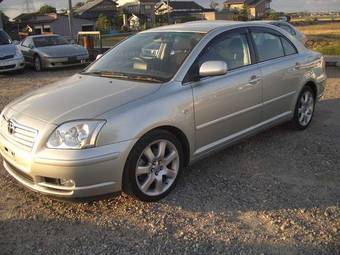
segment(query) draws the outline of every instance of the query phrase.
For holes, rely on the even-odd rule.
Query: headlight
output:
[[[48,140],[46,145],[48,148],[61,149],[80,149],[87,148],[95,146],[96,139],[99,132],[105,123],[105,121],[98,121],[86,120],[84,121],[74,121],[65,123],[59,126],[50,136]]]
[[[23,58],[23,55],[20,49],[18,48],[16,48],[16,52],[14,57],[15,59],[22,58]]]

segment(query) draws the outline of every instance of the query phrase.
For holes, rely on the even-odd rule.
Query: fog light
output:
[[[75,182],[73,180],[69,179],[66,179],[62,178],[64,179],[60,179],[60,185],[66,187],[73,187],[75,186]]]

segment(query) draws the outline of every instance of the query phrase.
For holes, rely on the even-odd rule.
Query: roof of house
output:
[[[76,13],[81,15],[83,13],[87,11],[96,6],[104,1],[107,1],[105,0],[92,0],[85,3],[85,4],[80,7],[76,9],[75,10]],[[117,3],[116,2],[111,0],[111,1],[113,5],[117,5]]]
[[[169,1],[169,6],[170,4],[171,9],[176,10],[201,10],[199,11],[205,10],[205,8],[193,1]],[[156,5],[156,9],[160,8],[163,5],[168,3],[166,1],[162,1],[164,2],[161,2]]]
[[[242,4],[255,5],[262,1],[263,0],[227,0],[223,3],[230,4]],[[267,0],[270,1],[272,0]]]

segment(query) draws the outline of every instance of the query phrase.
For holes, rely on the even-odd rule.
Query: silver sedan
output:
[[[316,103],[323,93],[326,80],[324,59],[320,54],[307,50],[299,41],[283,30],[269,24],[233,22],[212,22],[202,21],[162,27],[145,31],[131,37],[113,48],[81,73],[22,97],[11,103],[2,111],[0,125],[0,149],[7,172],[25,186],[35,191],[61,197],[85,197],[117,192],[122,190],[144,201],[156,201],[166,196],[175,186],[186,166],[244,138],[283,122],[290,121],[296,130],[305,130],[311,123]]]
[[[24,56],[26,63],[33,66],[36,71],[40,71],[44,69],[48,69],[69,66],[81,65],[86,63],[89,58],[89,54],[87,50],[83,46],[68,43],[65,38],[59,35],[37,35],[33,36],[29,36],[22,41],[18,46],[22,52]]]

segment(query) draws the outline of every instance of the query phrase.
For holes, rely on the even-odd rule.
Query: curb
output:
[[[327,66],[333,66],[340,67],[340,56],[332,56],[326,55],[324,56],[325,60]]]

